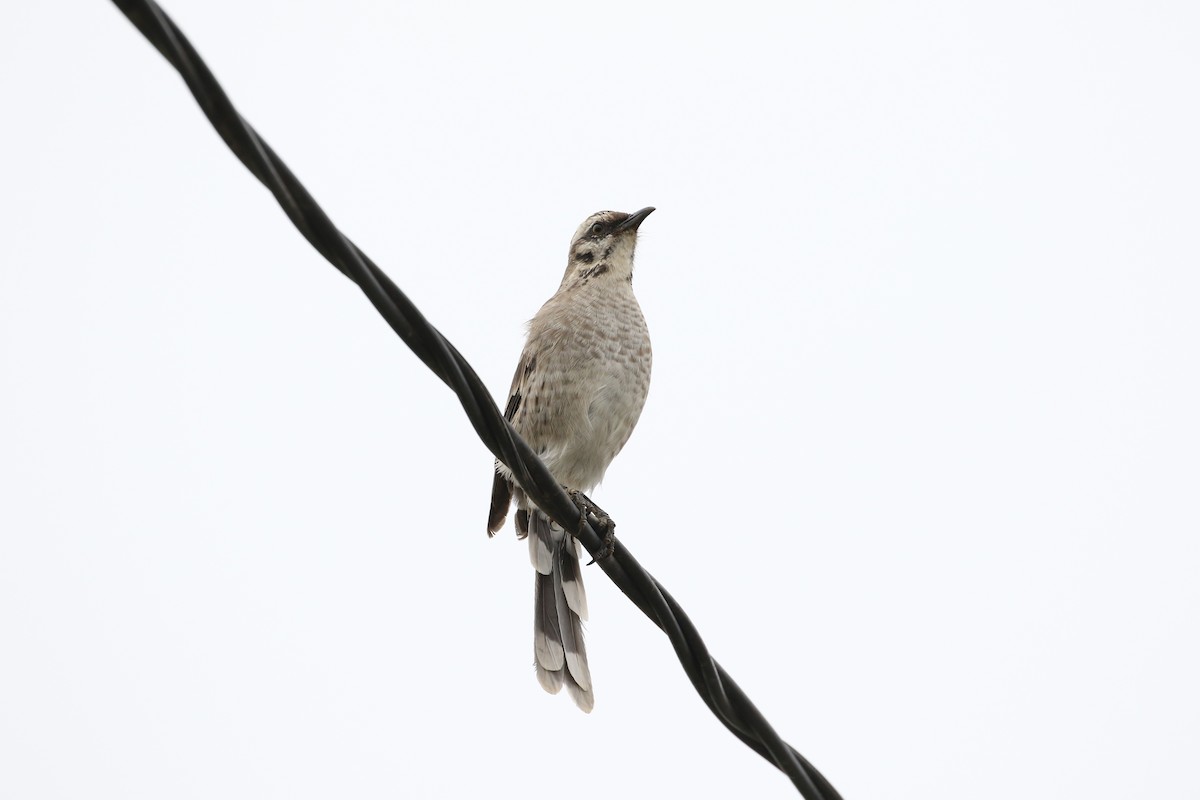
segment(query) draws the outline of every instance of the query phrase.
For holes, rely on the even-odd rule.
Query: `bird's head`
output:
[[[567,268],[562,285],[581,284],[601,276],[609,276],[631,281],[638,227],[655,209],[649,206],[631,214],[614,211],[602,211],[591,215],[580,225],[572,240]]]

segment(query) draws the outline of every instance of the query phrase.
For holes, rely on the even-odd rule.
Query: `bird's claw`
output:
[[[604,548],[586,565],[591,565],[604,560],[612,556],[615,550],[615,523],[607,513],[593,502],[584,494],[577,490],[568,489],[567,493],[581,513],[576,530],[576,537],[579,537],[587,523],[588,514],[593,514],[597,519],[601,533]]]

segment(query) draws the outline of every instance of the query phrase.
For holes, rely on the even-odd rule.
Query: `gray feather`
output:
[[[531,559],[538,570],[535,576],[535,664],[539,682],[549,693],[558,693],[564,684],[578,706],[585,711],[590,711],[593,705],[590,676],[583,639],[582,621],[577,609],[586,607],[575,540],[537,508],[530,508],[528,517],[531,547]]]
[[[548,692],[557,693],[562,686],[565,661],[565,656],[560,633],[553,581],[551,576],[536,574],[535,579],[535,663],[539,682]]]
[[[554,545],[553,540],[554,534],[551,527],[551,520],[538,510],[534,509],[530,514],[529,525],[532,534],[529,539],[530,562],[537,572],[543,575],[551,575],[553,567],[553,561],[552,554]]]
[[[590,713],[594,706],[594,696],[591,689],[584,689],[568,676],[568,678],[566,682],[568,693],[579,709],[586,713]]]
[[[488,535],[492,536],[500,530],[506,518],[512,497],[513,489],[512,483],[499,474],[495,474],[494,477],[488,524]]]
[[[577,570],[578,564],[573,553],[563,546],[564,542],[558,546],[556,553],[556,563],[559,567],[554,573],[559,629],[565,656],[566,665],[573,680],[585,693],[591,689],[590,672],[587,665],[581,618],[570,607],[563,589],[562,577],[564,564],[568,561],[573,561]]]
[[[564,542],[562,556],[559,560],[561,577],[562,589],[569,607],[582,620],[588,620],[588,612],[586,596],[583,585],[579,560],[577,543],[572,535]]]

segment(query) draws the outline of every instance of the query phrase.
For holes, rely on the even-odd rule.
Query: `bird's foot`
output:
[[[577,538],[587,523],[588,514],[596,516],[603,542],[603,548],[588,565],[610,558],[615,550],[615,523],[609,515],[592,501],[583,493],[577,490],[567,489],[568,494],[580,512],[579,522],[576,531]]]

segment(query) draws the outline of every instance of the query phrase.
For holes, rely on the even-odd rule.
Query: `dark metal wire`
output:
[[[470,422],[487,448],[513,471],[515,478],[532,500],[558,523],[577,534],[593,557],[604,550],[600,521],[591,513],[581,526],[577,506],[528,446],[502,417],[489,392],[466,360],[425,318],[384,272],[341,233],[279,157],[242,118],[189,41],[153,0],[112,0],[181,75],[203,111],[234,154],[270,190],[299,231],[317,251],[359,287],[391,327],[414,352],[456,394]],[[711,656],[693,624],[672,597],[639,563],[618,540],[612,555],[597,562],[614,583],[667,635],[690,681],[713,713],[737,738],[785,773],[807,800],[840,800],[840,795],[812,765],[780,737],[732,679]]]

